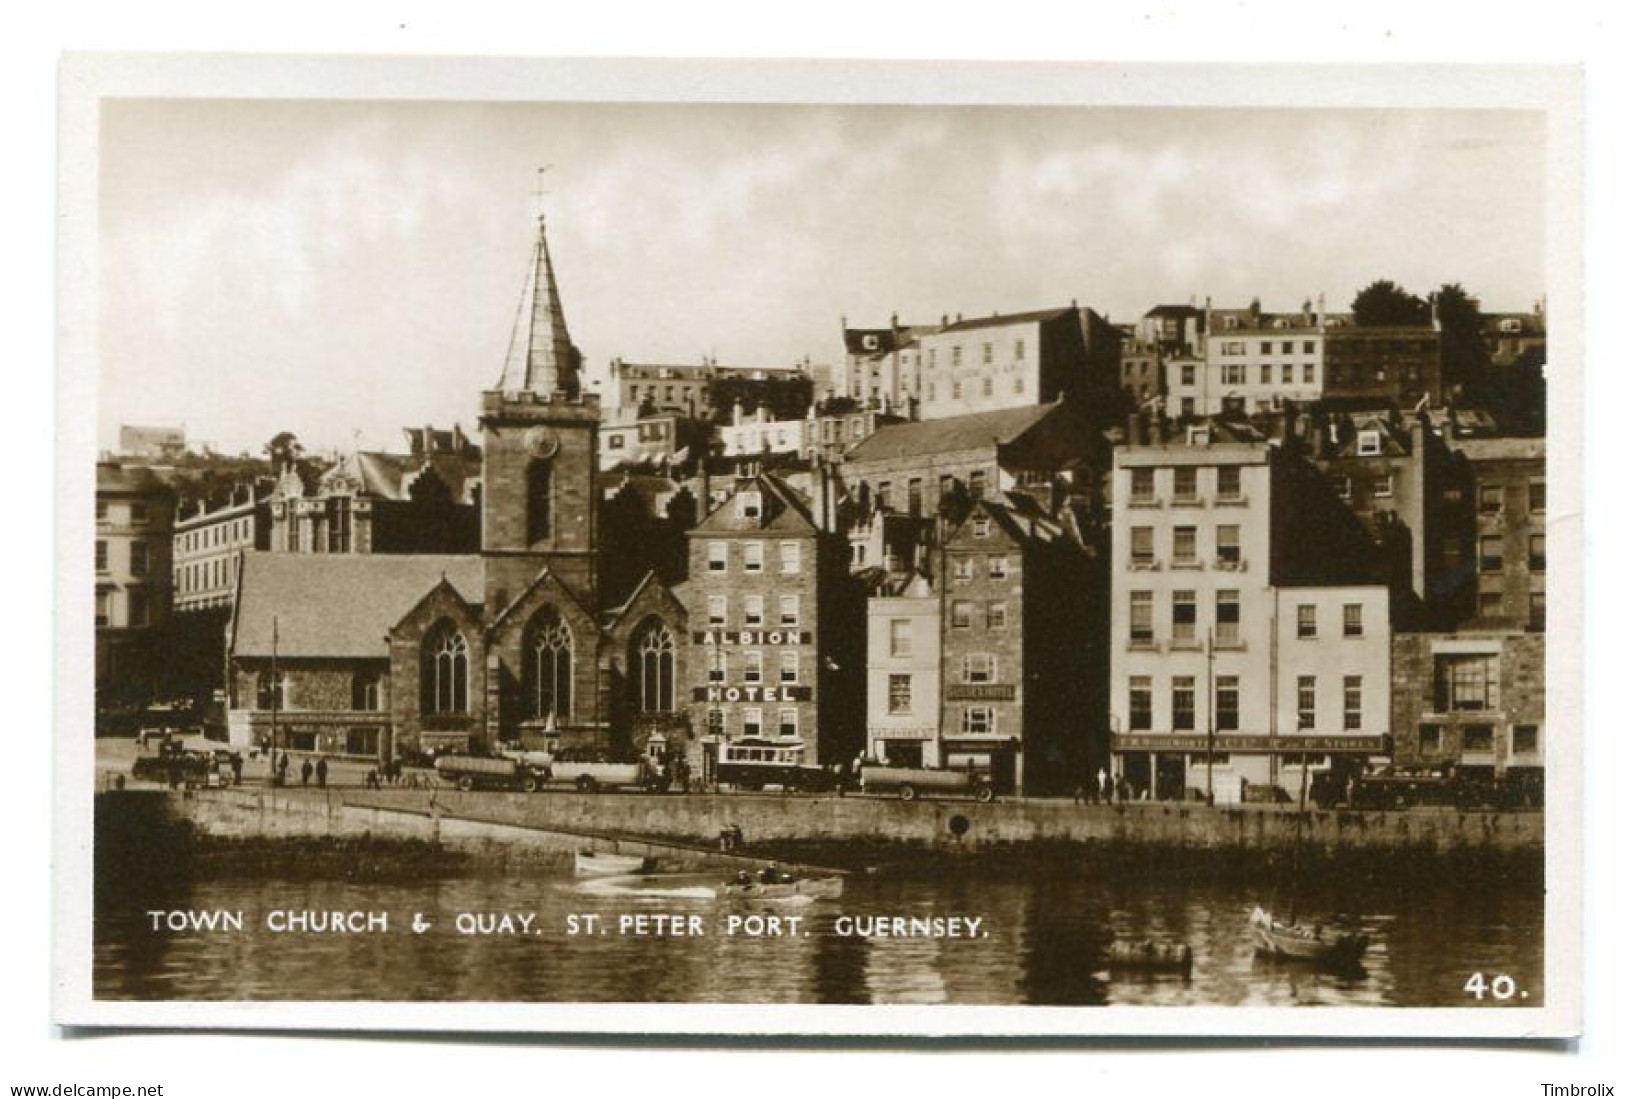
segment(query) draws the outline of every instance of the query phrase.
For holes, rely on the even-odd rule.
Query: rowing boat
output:
[[[575,873],[580,876],[603,876],[636,874],[648,869],[650,860],[642,856],[612,854],[593,852],[577,852],[575,856]]]
[[[1367,936],[1358,933],[1330,931],[1321,927],[1279,921],[1263,908],[1254,906],[1249,917],[1249,929],[1257,951],[1275,958],[1329,964],[1357,962],[1364,953],[1369,943]]]

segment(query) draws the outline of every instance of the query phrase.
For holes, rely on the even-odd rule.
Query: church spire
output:
[[[529,391],[546,395],[560,392],[573,396],[579,392],[579,354],[569,338],[546,238],[545,215],[542,208],[542,182],[545,167],[537,171],[536,214],[536,234],[522,295],[498,389],[503,392]]]

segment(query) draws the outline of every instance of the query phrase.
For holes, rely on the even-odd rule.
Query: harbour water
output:
[[[348,1000],[1008,1004],[1534,1006],[1542,997],[1542,899],[1537,875],[1465,884],[1438,874],[1326,876],[1297,890],[1299,916],[1364,930],[1373,942],[1359,970],[1336,972],[1255,958],[1245,926],[1251,904],[1287,903],[1265,886],[1113,874],[1103,880],[1055,866],[989,873],[854,875],[841,898],[792,907],[743,909],[735,902],[691,896],[631,896],[584,890],[568,869],[450,870],[353,875],[278,869],[242,871],[151,866],[149,871],[97,887],[94,980],[97,998],[148,1000]],[[1112,940],[1188,942],[1196,959],[1190,976],[1111,973],[1105,955]],[[271,931],[270,913],[385,912],[389,930],[330,933]],[[970,937],[873,937],[873,916],[979,918]],[[153,927],[152,912],[240,913],[242,930],[173,930]],[[727,935],[728,915],[797,915],[794,935]],[[683,935],[621,933],[660,922],[637,917],[678,916]],[[1477,998],[1463,988],[1476,972],[1504,993]],[[594,933],[581,933],[587,914],[601,921]]]

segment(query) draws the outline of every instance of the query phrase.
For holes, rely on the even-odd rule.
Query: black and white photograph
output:
[[[1125,93],[1098,70],[967,99],[940,67],[911,70],[902,92],[864,65],[780,83],[771,68],[726,69],[697,93],[681,69],[533,63],[523,94],[328,88],[249,95],[228,63],[198,91],[123,90],[115,59],[81,58],[82,90],[63,167],[67,255],[85,262],[64,347],[60,606],[80,641],[59,651],[58,829],[78,829],[61,887],[58,1020],[75,1025],[905,1034],[1306,1034],[1566,1038],[1578,1029],[1579,765],[1579,531],[1577,402],[1583,366],[1575,246],[1579,87],[1570,69],[1530,69],[1512,91],[1483,72],[1350,73],[1352,92],[1292,98],[1284,74],[1241,68],[1212,83],[1141,67]]]

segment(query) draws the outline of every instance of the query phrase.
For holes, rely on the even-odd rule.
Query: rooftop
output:
[[[1059,406],[1060,402],[998,410],[940,419],[896,424],[880,428],[848,453],[847,460],[853,462],[886,460],[913,455],[947,453],[991,447],[1011,442],[1032,428]]]
[[[254,552],[244,554],[231,641],[233,656],[271,656],[275,629],[277,655],[286,658],[387,658],[387,632],[444,578],[471,604],[483,601],[484,563],[478,555],[293,554]]]

